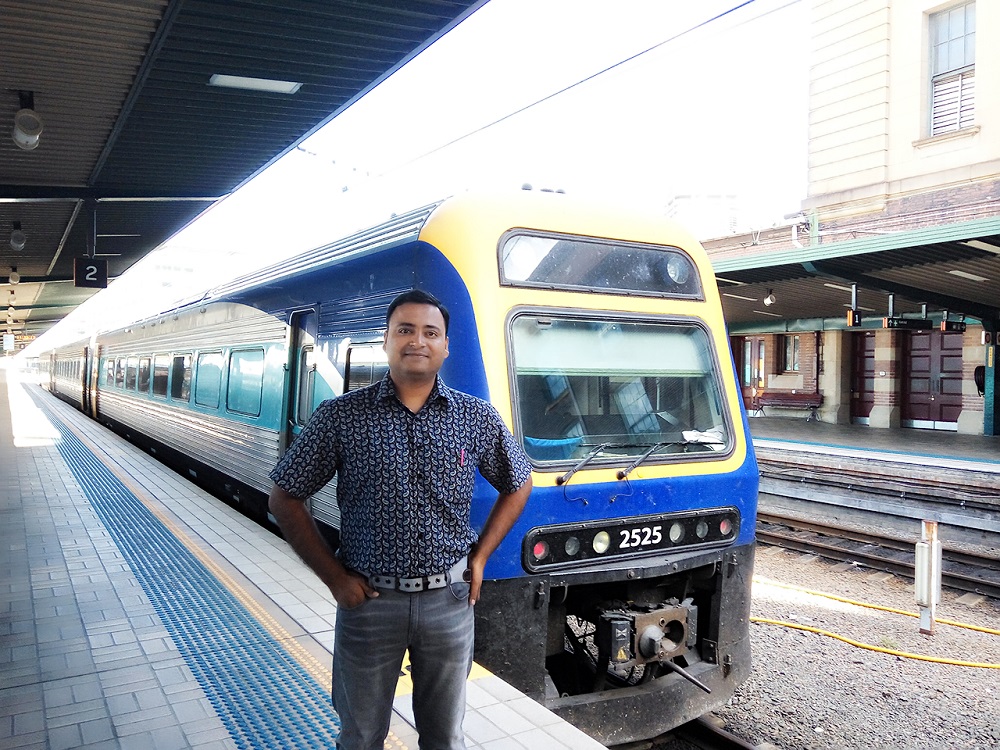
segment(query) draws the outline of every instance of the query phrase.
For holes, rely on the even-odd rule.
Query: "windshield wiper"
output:
[[[568,471],[564,474],[556,479],[556,485],[564,485],[571,477],[607,448],[611,446],[611,443],[602,443],[596,447]]]
[[[696,445],[710,447],[714,445],[724,445],[724,440],[711,433],[707,433],[692,431],[687,431],[681,434],[686,438],[680,441],[663,441],[652,444],[647,450],[625,469],[618,471],[616,476],[620,480],[625,479],[630,473],[644,462],[656,451],[665,447],[683,447],[686,453],[688,446]]]
[[[625,469],[617,471],[617,478],[620,480],[624,479],[636,468],[640,465],[656,451],[661,448],[669,446],[686,445],[687,441],[677,442],[679,441],[666,441],[652,444],[644,453]]]

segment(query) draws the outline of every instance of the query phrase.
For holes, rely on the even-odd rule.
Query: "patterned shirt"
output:
[[[479,537],[469,523],[476,468],[499,493],[514,493],[531,475],[528,459],[490,403],[447,387],[439,377],[425,405],[414,415],[398,400],[392,380],[387,376],[378,383],[323,402],[269,477],[293,497],[308,498],[337,476],[337,497],[341,512],[340,560],[352,570],[406,577],[425,576],[449,569],[470,550]]]

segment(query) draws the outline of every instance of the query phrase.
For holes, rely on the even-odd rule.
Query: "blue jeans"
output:
[[[405,650],[409,649],[413,687],[413,708],[420,750],[465,750],[463,723],[466,704],[466,682],[472,666],[474,638],[474,608],[468,604],[469,584],[460,581],[440,589],[411,593],[379,589],[379,595],[352,609],[338,608],[333,655],[333,704],[340,717],[342,728],[337,745],[340,750],[381,750],[389,730],[394,694]]]

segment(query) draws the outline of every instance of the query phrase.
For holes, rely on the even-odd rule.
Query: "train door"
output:
[[[962,405],[962,356],[963,334],[932,331],[912,331],[904,340],[904,368],[902,426],[930,429],[957,430],[957,424]]]
[[[875,331],[864,331],[852,334],[851,405],[850,403],[851,422],[859,424],[869,424],[870,415],[874,405],[875,363]]]
[[[99,403],[100,353],[102,348],[98,345],[92,344],[89,349],[90,353],[88,360],[87,372],[84,376],[87,380],[84,385],[84,388],[87,400],[86,412],[94,419],[98,419]]]
[[[81,393],[81,401],[80,405],[82,410],[85,414],[92,414],[91,402],[90,375],[93,352],[92,347],[84,347],[80,371],[78,375],[80,379]]]
[[[306,310],[293,313],[290,322],[290,332],[287,392],[287,411],[284,428],[282,432],[279,449],[282,454],[304,427],[314,408],[314,401],[316,370],[316,339],[318,316],[315,310]]]

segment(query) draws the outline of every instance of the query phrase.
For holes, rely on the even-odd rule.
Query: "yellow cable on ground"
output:
[[[750,622],[777,625],[822,635],[836,639],[856,647],[905,658],[963,667],[1000,669],[1000,664],[970,662],[934,657],[895,650],[864,643],[829,631],[789,622],[764,618],[751,617]],[[919,615],[903,610],[853,600],[823,592],[819,592],[787,584],[759,579],[755,576],[753,582],[796,591],[852,605],[913,617],[919,617]],[[1000,636],[1000,631],[948,620],[935,620],[939,623]]]
[[[899,651],[876,646],[857,641],[826,630],[811,627],[783,621],[751,617],[751,622],[766,624],[778,625],[823,635],[836,639],[857,647],[901,657],[963,667],[986,668],[1000,669],[1000,664],[978,663],[953,660]]]
[[[910,617],[919,618],[919,614],[880,605],[857,601],[831,594],[808,589],[792,585],[769,580],[761,579],[755,576],[752,580],[755,582],[804,593],[815,596],[826,598],[843,603],[903,615]],[[944,619],[935,619],[937,623],[1000,636],[1000,631],[980,626]]]

